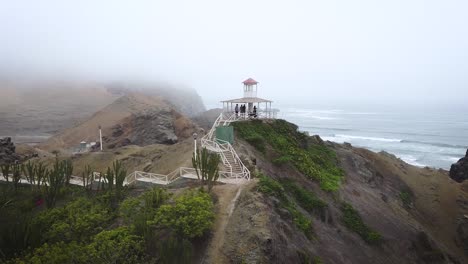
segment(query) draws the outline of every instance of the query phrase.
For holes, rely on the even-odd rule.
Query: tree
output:
[[[220,161],[220,156],[217,154],[208,152],[207,148],[203,148],[201,151],[197,151],[197,154],[194,153],[192,159],[192,164],[196,171],[197,176],[201,181],[203,185],[208,185],[208,191],[211,191],[212,187],[214,183],[219,177],[219,170],[218,166]]]
[[[4,178],[5,178],[8,183],[9,181],[9,175],[11,167],[10,167],[11,165],[7,163],[2,165],[1,166],[2,174]]]

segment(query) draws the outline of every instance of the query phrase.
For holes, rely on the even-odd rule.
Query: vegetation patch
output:
[[[280,206],[287,210],[291,214],[293,221],[297,228],[301,230],[310,240],[313,234],[313,230],[312,221],[299,211],[295,202],[289,199],[285,192],[285,190],[281,183],[271,178],[264,175],[260,175],[259,185],[258,190],[270,196],[274,196],[280,200]]]
[[[337,165],[337,160],[335,152],[323,145],[311,142],[310,138],[307,134],[297,131],[298,127],[283,120],[276,120],[269,122],[263,122],[259,120],[248,122],[237,122],[233,123],[237,133],[240,137],[244,139],[261,152],[266,154],[266,147],[267,143],[277,153],[281,156],[273,161],[273,163],[279,165],[287,163],[291,163],[301,172],[310,178],[319,182],[322,189],[326,191],[337,191],[344,174],[342,170]]]
[[[201,236],[213,226],[215,215],[213,210],[214,206],[210,195],[203,191],[191,191],[177,198],[174,205],[165,205],[161,206],[157,213],[153,223],[160,226],[171,228],[177,234],[182,237],[190,238],[190,239]]]
[[[313,192],[309,191],[290,180],[282,181],[282,186],[290,193],[291,193],[299,205],[306,210],[311,213],[316,214],[323,220],[325,219],[326,211],[327,207],[328,207],[327,203],[317,197]]]
[[[353,208],[351,204],[343,202],[341,208],[343,215],[342,220],[346,227],[360,235],[367,243],[372,244],[378,244],[381,242],[382,238],[380,234],[373,230],[364,223],[361,217],[357,211]]]
[[[413,201],[411,192],[406,190],[404,190],[399,193],[399,197],[404,207],[409,208],[412,206]]]
[[[193,260],[194,245],[205,240],[203,236],[213,226],[214,216],[212,196],[203,191],[187,190],[173,201],[171,193],[161,188],[153,188],[136,197],[129,197],[129,190],[122,185],[127,171],[117,160],[106,174],[100,176],[106,184],[92,184],[92,170],[89,166],[83,171],[83,187],[69,185],[71,172],[73,167],[70,161],[61,161],[57,158],[54,164],[47,166],[41,163],[18,165],[13,169],[17,175],[21,167],[31,185],[22,185],[15,181],[0,183],[0,263],[188,263]],[[11,169],[4,166],[4,170]]]

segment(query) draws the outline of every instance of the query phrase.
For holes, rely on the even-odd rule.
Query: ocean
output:
[[[330,110],[319,109],[291,108],[281,108],[278,117],[298,125],[300,130],[305,131],[312,135],[320,135],[322,139],[340,143],[347,142],[355,146],[363,147],[376,152],[385,151],[393,154],[410,164],[422,167],[427,166],[437,168],[449,169],[452,164],[465,155],[468,147],[468,115],[461,113],[444,111],[432,113],[428,112],[396,111],[354,111],[334,109]]]

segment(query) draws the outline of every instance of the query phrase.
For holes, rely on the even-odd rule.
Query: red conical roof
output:
[[[249,78],[242,83],[245,85],[254,85],[258,83],[258,82],[251,78]]]

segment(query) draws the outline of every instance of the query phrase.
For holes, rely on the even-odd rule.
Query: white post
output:
[[[195,133],[193,134],[194,142],[194,156],[196,160],[197,158],[197,133]]]
[[[102,126],[99,126],[99,130],[100,140],[100,150],[103,151],[102,135],[101,127]]]

